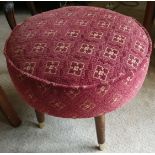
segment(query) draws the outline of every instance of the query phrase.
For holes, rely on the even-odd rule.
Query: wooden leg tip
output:
[[[99,144],[99,150],[103,151],[105,147],[104,144]]]
[[[39,128],[42,128],[40,129],[44,128],[45,124],[46,123],[43,122],[39,123]]]

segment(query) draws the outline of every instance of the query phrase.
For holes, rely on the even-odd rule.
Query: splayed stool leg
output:
[[[36,110],[35,111],[38,122],[39,128],[41,128],[42,129],[45,125],[44,120],[45,122],[45,114],[40,112]]]
[[[105,115],[104,114],[96,117],[95,118],[95,122],[96,128],[97,138],[99,146],[100,151],[101,150],[104,150],[105,136]]]

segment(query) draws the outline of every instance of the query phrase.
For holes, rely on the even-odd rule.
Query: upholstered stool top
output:
[[[47,98],[46,103],[42,103],[38,101],[32,103],[31,99],[27,99],[31,105],[44,111],[52,115],[67,117],[88,117],[96,115],[116,109],[118,107],[134,95],[143,82],[147,69],[151,52],[151,42],[147,33],[141,25],[137,21],[132,18],[103,8],[74,6],[75,7],[66,7],[39,14],[31,17],[15,28],[11,34],[6,44],[5,52],[9,68],[10,74],[17,87],[21,87],[23,83],[17,84],[20,80],[16,76],[20,75],[33,81],[24,85],[32,85],[37,81],[48,86],[50,92],[50,87],[65,89],[63,94],[59,89],[59,96],[58,94],[53,98],[57,98],[56,101],[52,101],[51,93],[44,93],[47,95],[43,95],[41,91],[39,95]],[[62,105],[58,112],[53,108],[57,106],[53,106],[55,102]],[[33,86],[32,97],[30,98],[37,98]],[[135,89],[131,79],[133,79],[136,86]],[[25,90],[18,88],[24,94]],[[129,85],[131,89],[127,86],[131,81],[132,85]],[[132,95],[128,96],[131,92],[128,91],[133,91]],[[80,94],[80,92],[85,91],[84,93]],[[68,99],[64,98],[69,95]],[[117,100],[115,104],[113,100]],[[139,79],[134,79],[134,77]]]

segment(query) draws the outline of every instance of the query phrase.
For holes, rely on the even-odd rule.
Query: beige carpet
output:
[[[14,87],[11,81],[7,71],[5,59],[2,53],[4,43],[8,36],[10,31],[9,27],[5,19],[4,15],[0,13],[0,58],[0,85],[2,85],[6,92],[10,100],[23,122],[19,128],[12,128],[7,122],[0,112],[0,152],[101,152],[96,149],[97,144],[95,128],[93,119],[75,119],[77,120],[56,118],[51,116],[46,116],[46,125],[44,129],[37,128],[35,114],[32,108],[27,105],[19,96]],[[106,144],[104,152],[155,152],[155,66],[153,62],[155,59],[154,53],[152,56],[152,62],[150,66],[149,72],[143,86],[141,90],[134,100],[133,100],[128,104],[120,109],[106,115]],[[23,14],[17,14],[17,21],[20,22],[24,19],[30,16],[28,12],[23,12]],[[143,19],[143,14],[141,9],[141,14],[136,14],[136,8],[133,8],[135,11],[130,11],[133,16],[137,17],[137,19]],[[129,14],[128,10],[124,8],[125,11]]]

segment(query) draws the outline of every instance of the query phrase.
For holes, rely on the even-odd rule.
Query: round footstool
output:
[[[152,48],[151,44],[151,40],[145,29],[133,18],[102,8],[78,6],[66,7],[42,13],[29,18],[21,24],[15,27],[6,43],[5,50],[5,54],[10,75],[18,91],[28,103],[35,108],[38,120],[42,128],[44,117],[43,112],[57,117],[72,118],[84,118],[95,117],[98,142],[101,148],[104,141],[104,114],[120,107],[134,97],[142,85],[148,69],[149,61]]]

